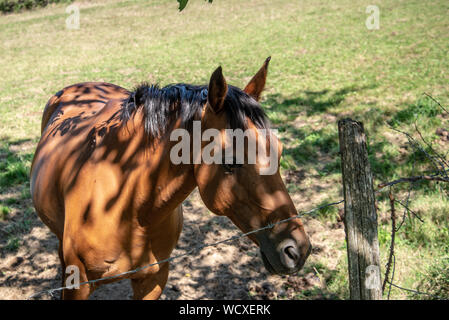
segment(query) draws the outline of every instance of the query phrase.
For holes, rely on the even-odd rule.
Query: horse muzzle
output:
[[[302,268],[311,252],[312,247],[309,241],[299,246],[293,239],[287,239],[282,241],[274,248],[260,246],[260,252],[265,268],[272,274],[279,274],[279,275],[296,273]]]

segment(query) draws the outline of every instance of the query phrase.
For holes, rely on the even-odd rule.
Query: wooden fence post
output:
[[[338,122],[340,148],[345,208],[344,220],[347,244],[350,298],[354,300],[377,300],[382,299],[382,294],[380,274],[380,264],[377,225],[377,217],[372,175],[368,158],[365,133],[362,123],[349,119],[343,119]]]

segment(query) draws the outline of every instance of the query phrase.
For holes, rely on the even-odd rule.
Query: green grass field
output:
[[[437,128],[448,128],[448,118],[437,104],[422,93],[429,93],[444,106],[449,105],[449,1],[359,1],[215,0],[212,5],[202,0],[191,0],[181,13],[175,0],[97,0],[76,2],[80,7],[80,30],[66,30],[66,5],[61,4],[26,12],[0,16],[0,224],[5,229],[12,214],[23,215],[20,226],[7,234],[8,238],[0,248],[4,252],[16,250],[20,245],[20,234],[28,231],[27,222],[32,212],[28,187],[28,172],[35,146],[39,138],[42,110],[50,96],[67,85],[85,81],[107,81],[130,89],[142,81],[164,84],[179,82],[205,84],[216,66],[221,65],[228,83],[243,87],[268,56],[272,56],[266,90],[261,101],[274,127],[278,129],[285,145],[282,166],[284,174],[303,169],[307,177],[299,183],[289,183],[288,188],[298,198],[308,199],[310,208],[342,197],[337,125],[337,119],[351,117],[364,122],[368,137],[370,157],[376,184],[425,171],[430,168],[428,160],[409,146],[404,136],[390,129],[390,125],[412,133],[416,122],[424,136],[439,151],[449,151],[449,143],[435,133]],[[409,206],[424,219],[423,224],[411,215],[397,234],[395,283],[449,298],[449,205],[448,198],[435,183],[423,183],[413,186]],[[306,267],[317,270],[326,282],[331,298],[347,298],[346,255],[333,267],[317,254]],[[379,196],[379,234],[383,265],[387,258],[390,235],[389,213],[385,193]],[[380,11],[380,29],[368,30],[364,23],[368,16],[364,9],[371,4],[378,4]],[[414,295],[392,288],[392,299],[422,299],[427,297]],[[396,187],[397,198],[405,202],[408,185]],[[314,298],[323,293],[318,289],[299,294],[298,298]],[[334,219],[335,211],[331,210],[316,219]],[[344,253],[344,242],[328,243]],[[398,216],[402,218],[402,208],[398,207]]]

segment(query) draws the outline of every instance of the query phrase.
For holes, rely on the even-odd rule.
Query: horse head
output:
[[[311,244],[300,218],[295,218],[297,212],[279,172],[279,163],[282,151],[282,144],[269,127],[259,101],[260,97],[265,85],[270,58],[267,58],[262,67],[243,90],[227,84],[220,67],[215,70],[211,76],[207,90],[207,102],[203,109],[201,119],[201,150],[203,161],[199,161],[194,164],[194,176],[203,202],[213,213],[227,217],[244,233],[271,225],[275,226],[250,234],[249,238],[259,246],[263,262],[269,272],[279,274],[287,274],[297,272],[304,264],[311,250]],[[213,135],[215,144],[211,147],[210,140]],[[210,156],[213,160],[204,161],[206,155]],[[285,219],[289,221],[277,223]]]

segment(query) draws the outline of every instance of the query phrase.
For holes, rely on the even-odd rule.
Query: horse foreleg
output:
[[[93,291],[95,289],[89,284],[83,284],[85,285],[80,285],[79,289],[64,289],[62,292],[62,300],[86,300]],[[65,266],[73,266],[77,268],[75,268],[79,273],[79,283],[82,283],[88,281],[88,279],[85,267],[81,260],[74,254],[68,254],[64,253],[64,260]],[[72,281],[71,283],[63,283],[63,286],[73,285]],[[66,273],[62,279],[67,279],[68,277]],[[65,271],[63,269],[63,274]]]
[[[65,285],[65,268],[66,270],[63,253],[63,247],[61,239],[59,242],[58,253],[61,265],[61,287],[64,287]],[[60,299],[62,299],[62,290],[61,292]]]
[[[156,274],[149,275],[145,278],[132,279],[131,284],[134,292],[133,299],[140,300],[155,300],[159,298],[162,293],[165,286],[167,282],[169,271],[169,263],[167,262],[162,265],[159,270]]]

